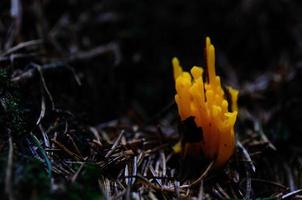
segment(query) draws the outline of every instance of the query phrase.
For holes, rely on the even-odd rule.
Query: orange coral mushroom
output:
[[[234,152],[235,140],[234,127],[237,116],[237,106],[238,90],[228,87],[228,90],[231,96],[232,109],[228,110],[229,103],[226,98],[224,91],[221,85],[220,77],[216,75],[215,68],[215,49],[211,42],[209,36],[206,39],[206,53],[207,77],[206,81],[203,80],[203,68],[195,66],[191,69],[190,73],[183,71],[177,58],[172,58],[176,91],[175,100],[177,104],[180,117],[182,121],[183,121],[190,117],[194,117],[194,120],[197,127],[202,129],[202,135],[201,147],[206,157],[211,160],[215,161],[215,166],[218,167],[224,165],[229,159]]]

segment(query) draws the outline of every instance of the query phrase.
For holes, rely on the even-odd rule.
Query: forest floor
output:
[[[301,2],[279,0],[257,1],[240,0],[235,2],[212,0],[186,2],[179,0],[170,0],[159,2],[127,0],[101,1],[95,0],[37,1],[3,0],[0,5],[0,191],[1,199],[197,199],[302,199],[302,114],[302,27]],[[175,93],[171,62],[171,57],[178,56],[184,66],[204,65],[203,50],[205,36],[211,36],[217,52],[217,71],[225,83],[239,89],[239,112],[236,124],[236,151],[225,167],[213,170],[210,163],[202,156],[195,158],[184,157],[173,152],[173,145],[180,139],[178,111],[173,99]]]

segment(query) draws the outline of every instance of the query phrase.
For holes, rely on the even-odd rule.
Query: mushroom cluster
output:
[[[215,49],[211,42],[209,37],[207,37],[205,50],[206,52],[206,65],[207,73],[205,77],[203,75],[204,71],[202,67],[195,66],[191,69],[190,73],[183,70],[177,58],[172,58],[176,91],[175,100],[177,104],[179,114],[182,121],[184,121],[190,117],[193,117],[196,126],[201,129],[200,134],[202,134],[200,145],[207,159],[214,161],[216,167],[219,167],[225,164],[233,154],[235,145],[235,141],[234,126],[236,121],[238,109],[237,104],[238,90],[234,89],[231,87],[226,87],[230,97],[228,101],[224,90],[222,86],[220,77],[216,75],[215,68]]]

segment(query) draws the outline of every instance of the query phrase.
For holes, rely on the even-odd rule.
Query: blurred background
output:
[[[25,2],[4,0],[0,5],[0,45],[2,53],[21,42],[33,41],[38,43],[25,48],[18,52],[32,53],[31,57],[12,59],[2,59],[1,65],[11,64],[10,68],[16,78],[28,69],[32,68],[32,64],[47,65],[50,70],[45,70],[45,79],[56,107],[69,110],[93,125],[123,116],[133,116],[142,121],[153,117],[174,99],[174,82],[172,78],[171,57],[177,56],[186,70],[195,65],[204,66],[204,38],[209,35],[216,48],[218,73],[222,76],[223,82],[239,89],[241,95],[238,103],[255,113],[266,124],[279,122],[281,128],[287,126],[289,130],[302,131],[297,125],[290,124],[298,122],[302,119],[299,113],[301,88],[300,87],[302,31],[302,17],[300,13],[302,6],[300,1],[276,0],[259,1],[239,0],[233,1],[219,0],[195,0],[187,2],[181,0],[151,1],[120,0],[110,1],[92,1],[80,0],[52,1],[46,0]],[[34,84],[39,78],[32,78],[21,86],[28,101],[24,102],[31,107],[30,114],[37,118],[40,110],[39,84]]]

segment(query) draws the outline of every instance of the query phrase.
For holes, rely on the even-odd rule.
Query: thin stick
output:
[[[57,145],[57,146],[63,150],[69,155],[79,161],[83,161],[82,160],[81,156],[78,155],[70,150],[58,141],[54,139],[51,139],[51,141]]]
[[[296,195],[302,192],[302,189],[298,189],[298,190],[293,191],[286,194],[281,197],[281,199],[287,199]]]
[[[123,129],[120,134],[112,146],[112,147],[105,156],[105,158],[108,158],[116,148],[119,143],[120,143],[122,136],[123,135],[125,131]]]
[[[204,179],[204,178],[212,168],[214,164],[214,161],[212,161],[208,166],[206,169],[199,178],[189,185],[183,185],[179,187],[183,189],[186,188],[191,188],[196,185]]]
[[[72,176],[71,181],[73,183],[74,183],[81,172],[86,163],[84,162],[82,162],[79,168],[76,173]],[[84,160],[86,160],[85,158]]]
[[[13,159],[13,141],[10,132],[10,130],[8,130],[9,140],[9,147],[8,158],[6,171],[5,184],[5,191],[8,195],[9,196],[9,200],[13,200],[14,199],[12,185],[12,177]]]
[[[26,47],[31,46],[36,46],[42,44],[42,40],[40,39],[36,40],[27,41],[22,43],[20,43],[17,45],[9,49],[5,52],[2,54],[1,55],[1,56],[5,56],[17,51]]]
[[[45,151],[42,147],[39,140],[38,139],[33,133],[30,133],[31,136],[34,142],[35,143],[42,154],[45,160],[46,164],[48,168],[48,173],[50,179],[52,176],[52,166],[51,162],[48,157]]]
[[[52,110],[55,110],[55,106],[52,95],[51,94],[46,84],[46,82],[43,75],[42,68],[41,66],[36,64],[31,64],[35,67],[36,67],[40,75],[41,80],[43,87],[49,98],[51,102],[52,108]]]

